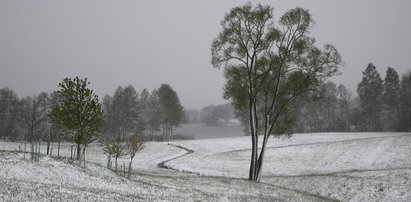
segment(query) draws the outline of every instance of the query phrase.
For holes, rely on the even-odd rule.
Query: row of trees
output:
[[[338,86],[326,80],[336,74],[343,58],[332,44],[326,44],[322,49],[315,46],[315,39],[309,34],[315,23],[309,11],[299,7],[289,10],[279,18],[278,24],[273,19],[273,8],[269,5],[263,5],[259,4],[254,7],[249,2],[244,5],[233,8],[225,16],[221,22],[222,30],[211,44],[211,62],[215,68],[223,68],[226,81],[224,88],[224,98],[229,99],[237,111],[241,121],[247,124],[252,144],[249,180],[257,181],[260,179],[266,145],[270,136],[277,136],[290,135],[297,130],[306,132],[311,131],[341,131],[358,130],[365,131],[398,130],[410,131],[410,90],[410,74],[404,76],[400,84],[398,75],[392,68],[388,68],[385,81],[381,79],[374,65],[370,64],[363,73],[363,79],[359,85],[357,90],[359,97],[356,105],[352,105],[350,100],[351,94],[344,86]],[[259,145],[259,135],[263,135],[263,143]]]
[[[358,97],[352,97],[352,92],[342,85],[336,86],[333,82],[328,82],[322,85],[320,97],[315,100],[311,100],[304,98],[299,100],[294,112],[296,117],[295,132],[315,132],[348,131],[364,131],[368,132],[375,131],[411,131],[411,103],[411,71],[400,78],[394,68],[388,67],[386,71],[386,75],[383,81],[374,64],[370,63],[364,71],[362,80],[358,85],[357,89]]]
[[[21,99],[9,88],[0,89],[0,138],[13,141],[22,140],[32,142],[47,141],[47,154],[51,154],[54,140],[70,140],[77,145],[77,160],[85,151],[85,147],[99,137],[100,132],[104,132],[104,137],[113,142],[119,136],[124,144],[129,140],[137,140],[132,136],[141,135],[147,135],[162,130],[168,141],[172,136],[172,128],[180,124],[184,116],[183,108],[175,91],[169,85],[164,84],[150,95],[147,90],[143,90],[139,97],[132,86],[118,88],[113,97],[106,96],[102,106],[93,91],[88,88],[89,81],[77,77],[73,79],[67,78],[59,84],[60,90],[49,94],[43,92],[36,96],[29,96]],[[139,139],[149,139],[143,137]],[[80,150],[83,145],[83,151]]]
[[[13,141],[22,140],[30,142],[34,145],[34,142],[42,140],[47,142],[47,154],[52,152],[52,143],[55,141],[60,141],[62,137],[59,134],[59,130],[54,130],[51,126],[50,120],[47,114],[55,104],[59,102],[59,96],[57,92],[54,92],[50,94],[43,92],[38,95],[28,96],[21,99],[9,88],[5,87],[5,88],[0,89],[0,139]]]
[[[228,124],[231,120],[235,118],[235,111],[232,105],[230,104],[224,104],[220,105],[211,105],[204,107],[200,110],[187,110],[185,115],[187,120],[187,123],[203,123],[209,126],[214,126],[222,124]]]
[[[155,89],[150,93],[144,88],[139,95],[132,85],[125,87],[118,87],[112,96],[106,95],[103,99],[103,108],[106,114],[103,129],[103,133],[105,137],[111,138],[118,135],[125,138],[126,137],[136,133],[143,134],[147,138],[153,140],[159,139],[157,133],[161,131],[163,140],[171,140],[173,136],[173,128],[179,126],[185,119],[185,115],[183,107],[176,92],[175,92],[169,84],[162,84],[159,89]]]

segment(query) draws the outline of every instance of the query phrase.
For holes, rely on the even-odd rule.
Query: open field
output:
[[[93,144],[87,149],[86,158],[88,162],[85,168],[81,168],[64,158],[42,157],[39,163],[23,160],[23,153],[12,152],[19,149],[19,143],[0,142],[0,201],[41,200],[88,200],[109,201],[118,200],[122,201],[155,200],[178,201],[234,201],[248,200],[267,201],[331,201],[335,200],[346,201],[411,201],[411,134],[407,133],[320,133],[318,134],[296,134],[290,139],[270,139],[264,164],[262,182],[256,183],[247,181],[248,168],[250,152],[250,137],[236,137],[212,139],[177,141],[170,143],[150,142],[142,152],[136,156],[133,165],[134,173],[130,180],[122,177],[105,168],[107,158],[102,153],[98,145]],[[66,157],[70,156],[70,143],[64,143],[60,154]],[[119,164],[128,163],[128,159],[121,159]],[[170,169],[159,168],[158,164]],[[42,151],[46,150],[44,145]]]

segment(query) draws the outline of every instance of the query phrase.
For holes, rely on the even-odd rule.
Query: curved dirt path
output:
[[[396,170],[410,170],[410,167],[399,167],[397,168],[373,169],[365,169],[359,170],[357,169],[342,171],[326,173],[317,173],[301,175],[272,175],[266,177],[282,177],[291,178],[300,177],[321,176],[338,177],[342,177],[347,176],[343,174],[362,172]],[[308,146],[315,145],[333,144],[340,143],[348,143],[352,142],[365,140],[376,139],[395,138],[400,137],[411,136],[411,134],[406,134],[402,135],[381,136],[373,137],[367,137],[350,139],[334,141],[325,141],[308,143],[298,144],[294,144],[281,146],[271,147],[267,147],[267,149],[274,149],[290,147]],[[191,171],[174,169],[174,167],[166,165],[166,163],[183,157],[194,153],[194,151],[180,145],[172,144],[168,144],[169,146],[173,146],[181,149],[186,151],[186,153],[176,157],[160,162],[157,166],[164,169],[168,169],[184,173],[196,175],[200,175],[200,173]],[[259,182],[272,187],[285,190],[292,191],[300,194],[311,197],[315,197],[323,201],[336,201],[335,199],[326,197],[318,194],[314,194],[303,190],[293,189],[276,185],[271,183],[265,182]],[[241,149],[239,150],[234,150],[217,153],[204,156],[224,155],[237,152],[247,151],[251,149]],[[206,177],[213,177],[211,176],[203,176]],[[241,179],[239,178],[233,178],[236,179]]]
[[[272,184],[264,182],[258,182],[261,184],[272,187],[276,189],[280,189],[295,192],[299,194],[309,197],[317,198],[316,199],[315,201],[339,201],[334,199],[315,194],[310,193],[305,191],[293,189]],[[194,153],[194,151],[180,145],[170,144],[168,144],[168,145],[176,147],[186,151],[186,153],[181,155],[161,162],[157,165],[159,168],[168,169],[180,172],[196,175],[200,175],[200,173],[196,172],[188,171],[184,171],[178,170],[170,166],[165,165],[165,163],[169,162],[187,155]],[[239,178],[219,177],[222,178],[232,179],[241,180],[246,180],[242,178],[240,178]],[[213,178],[216,176],[202,176],[205,177],[209,177]]]

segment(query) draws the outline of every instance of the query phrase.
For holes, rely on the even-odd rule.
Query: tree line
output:
[[[235,111],[232,105],[228,103],[229,104],[213,105],[209,105],[204,107],[200,110],[193,109],[191,110],[187,110],[185,115],[186,117],[186,122],[189,124],[202,123],[207,125],[208,126],[215,126],[219,125],[228,124],[234,119],[236,118],[235,115]]]
[[[388,67],[384,79],[380,75],[374,65],[370,63],[363,72],[363,76],[362,80],[357,86],[357,92],[358,96],[354,97],[352,92],[343,85],[338,86],[334,83],[329,81],[321,85],[319,89],[319,97],[312,99],[303,97],[297,101],[293,111],[296,120],[294,130],[296,132],[346,132],[355,131],[370,132],[389,131],[394,132],[407,131],[411,131],[411,72],[403,75],[401,79],[394,68]]]
[[[73,79],[67,78],[59,84],[60,90],[49,93],[43,92],[38,95],[30,96],[19,99],[15,92],[7,87],[0,89],[0,139],[11,141],[21,141],[34,143],[40,141],[47,142],[47,155],[53,151],[53,142],[58,142],[58,153],[61,140],[70,140],[77,145],[77,159],[83,151],[79,151],[81,145],[86,146],[101,136],[107,140],[113,141],[120,137],[123,142],[138,134],[142,140],[171,140],[173,136],[173,128],[181,124],[184,119],[184,111],[177,94],[170,85],[164,84],[150,93],[144,88],[139,95],[133,86],[118,87],[113,96],[106,95],[101,103],[93,91],[88,88],[89,81],[77,77]],[[131,144],[128,148],[133,148]]]

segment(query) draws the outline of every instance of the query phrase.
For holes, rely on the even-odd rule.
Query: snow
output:
[[[64,158],[59,159],[43,156],[37,164],[23,158],[23,154],[17,152],[20,143],[0,142],[0,182],[0,201],[42,200],[47,199],[59,200],[126,201],[163,201],[192,201],[196,200],[211,201],[256,200],[271,201],[275,200],[298,201],[336,200],[345,201],[411,201],[411,141],[411,134],[407,133],[318,133],[316,134],[296,134],[289,139],[270,138],[266,152],[261,183],[256,183],[247,181],[251,145],[249,137],[237,137],[179,141],[175,141],[169,144],[162,142],[150,142],[142,152],[137,155],[133,161],[134,174],[130,180],[120,176],[105,168],[107,159],[97,144],[91,144],[86,151],[87,166],[82,168]],[[71,144],[63,143],[61,151],[62,156],[69,157]],[[128,165],[128,158],[121,158],[118,163]],[[160,162],[171,169],[158,168]],[[41,150],[46,150],[43,144]],[[53,156],[58,153],[53,150]]]

